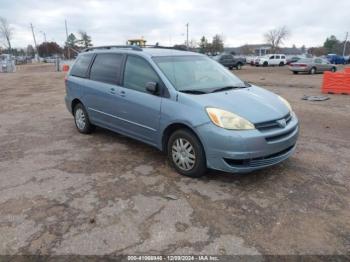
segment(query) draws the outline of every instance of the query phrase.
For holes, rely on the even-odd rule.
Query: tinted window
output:
[[[285,59],[285,56],[281,56],[282,59]]]
[[[321,59],[315,59],[315,61],[314,59],[315,63],[319,64],[323,62],[322,61]]]
[[[272,56],[268,59],[274,59],[274,56]]]
[[[280,56],[278,55],[276,55],[276,59],[280,59]]]
[[[87,77],[88,68],[90,64],[93,54],[87,54],[85,55],[79,56],[72,69],[70,74],[73,76],[82,77],[84,78]]]
[[[138,90],[136,91],[146,92],[145,85],[146,87],[146,83],[151,82],[156,82],[160,85],[160,81],[157,75],[150,65],[150,64],[145,61],[144,59],[137,57],[133,56],[129,56],[126,63],[124,77],[124,87],[131,89]]]
[[[112,84],[119,84],[120,76],[120,72],[122,61],[123,56],[118,54],[98,54],[95,59],[90,72],[90,79],[97,81],[99,81]]]

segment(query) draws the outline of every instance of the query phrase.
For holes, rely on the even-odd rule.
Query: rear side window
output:
[[[92,80],[113,84],[119,84],[120,80],[120,74],[123,57],[122,55],[118,54],[98,54],[95,59],[91,68],[90,75],[90,79]]]
[[[71,72],[69,73],[73,76],[85,78],[87,77],[88,70],[93,54],[88,54],[77,57],[77,60],[72,68]]]
[[[146,91],[145,87],[148,82],[155,82],[160,84],[160,80],[158,76],[150,65],[144,59],[137,57],[133,56],[129,56],[126,63],[124,77],[124,87],[127,88],[132,89],[143,92],[147,92]]]
[[[282,59],[285,59],[285,56],[281,56]]]

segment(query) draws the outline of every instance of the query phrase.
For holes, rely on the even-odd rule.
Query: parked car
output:
[[[345,58],[342,56],[341,56],[334,54],[328,54],[326,57],[327,60],[332,64],[345,64],[346,62]]]
[[[253,64],[254,62],[254,58],[255,60],[256,56],[249,55],[245,57],[246,59],[246,64]]]
[[[258,66],[283,66],[287,64],[286,56],[282,54],[270,54],[259,58],[255,60],[255,65]]]
[[[347,64],[349,64],[350,62],[350,56],[344,56],[345,62]]]
[[[66,91],[65,102],[68,110],[73,114],[75,124],[79,132],[86,134],[92,132],[95,126],[103,127],[149,144],[167,153],[169,161],[180,174],[195,177],[203,175],[208,168],[230,172],[244,173],[276,164],[288,158],[295,150],[299,130],[297,117],[288,102],[280,96],[257,86],[245,83],[214,60],[202,54],[174,50],[131,47],[110,47],[90,48],[80,53],[65,79]]]
[[[231,71],[234,67],[235,68],[239,71],[246,62],[246,59],[241,57],[236,57],[231,54],[221,54],[216,56],[215,56],[212,58],[224,66],[230,69]]]
[[[291,63],[289,67],[290,70],[295,74],[297,74],[301,72],[312,74],[320,73],[326,71],[330,71],[335,72],[337,69],[336,65],[332,64],[328,61],[324,59],[320,58],[313,58],[309,59],[302,59],[295,63]]]
[[[286,60],[287,61],[286,64],[288,65],[292,63],[294,63],[300,60],[301,59],[303,59],[299,56],[289,56],[291,57],[287,57]]]

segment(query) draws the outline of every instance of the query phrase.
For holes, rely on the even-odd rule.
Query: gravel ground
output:
[[[90,135],[82,135],[77,132],[71,116],[64,106],[64,74],[55,72],[52,65],[32,65],[19,66],[17,73],[0,75],[0,254],[242,254],[350,254],[350,95],[329,95],[332,99],[322,102],[301,101],[302,95],[320,95],[322,75],[294,75],[285,68],[254,68],[249,66],[234,72],[243,79],[257,84],[281,95],[289,100],[300,119],[301,131],[296,153],[288,160],[277,166],[245,175],[219,173],[214,171],[200,179],[192,179],[180,176],[169,166],[164,155],[151,147],[120,135],[101,129]]]

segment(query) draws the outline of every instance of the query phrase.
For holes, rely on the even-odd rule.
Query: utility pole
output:
[[[32,23],[30,23],[31,28],[33,36],[35,46],[37,53],[37,60],[39,61],[38,47],[37,46],[35,35]]]
[[[48,51],[48,46],[46,37],[46,33],[43,31],[39,31],[43,34],[44,38],[44,42],[46,49],[46,54],[48,57],[49,52]]]
[[[68,40],[68,31],[67,26],[67,22],[65,19],[65,23],[66,37],[67,51],[68,60],[69,58],[70,60],[70,49],[67,42]]]
[[[189,23],[187,23],[186,26],[187,30],[186,31],[186,45],[188,51],[189,49]]]
[[[345,56],[346,48],[347,40],[348,36],[348,32],[346,32],[346,35],[343,49],[343,58]]]

